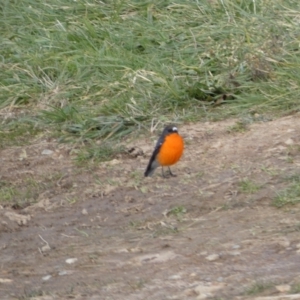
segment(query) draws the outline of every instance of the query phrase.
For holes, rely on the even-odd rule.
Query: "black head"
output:
[[[167,135],[173,133],[178,133],[178,128],[174,125],[167,125],[164,130],[163,133],[163,135]]]

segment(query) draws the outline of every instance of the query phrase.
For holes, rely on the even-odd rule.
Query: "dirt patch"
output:
[[[0,185],[1,189],[0,232],[1,265],[0,272],[0,299],[68,299],[205,299],[211,297],[215,299],[246,299],[251,298],[294,294],[299,291],[300,236],[300,214],[299,205],[285,206],[279,209],[272,204],[276,195],[290,183],[285,178],[299,175],[300,155],[299,116],[295,115],[265,123],[254,123],[243,133],[231,131],[236,120],[213,123],[201,123],[179,127],[186,143],[184,157],[172,170],[178,177],[162,179],[158,169],[153,178],[144,178],[143,173],[154,145],[155,136],[128,143],[128,147],[138,149],[137,155],[122,157],[100,164],[92,169],[76,167],[73,162],[71,149],[54,141],[37,141],[29,146],[8,148],[1,151]],[[275,287],[283,284],[291,288],[283,291]]]

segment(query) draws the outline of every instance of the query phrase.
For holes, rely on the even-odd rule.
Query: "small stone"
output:
[[[44,155],[52,155],[54,151],[53,151],[49,149],[44,149],[41,154]]]
[[[43,281],[48,281],[52,276],[51,275],[47,275],[43,277],[42,278]]]
[[[299,242],[296,246],[297,249],[300,249],[300,244]]]
[[[125,248],[120,248],[122,249],[118,249],[113,252],[117,253],[128,253],[129,251]]]
[[[168,277],[170,278],[168,279],[175,280],[181,279],[181,276],[179,275],[173,275]]]
[[[130,248],[129,251],[133,253],[139,253],[143,252],[143,249],[138,247],[134,247],[136,248]]]
[[[228,254],[233,256],[237,256],[241,255],[241,252],[237,251],[232,251],[228,252]]]
[[[47,244],[48,245],[44,245],[41,249],[42,252],[46,252],[51,250],[51,247]]]
[[[67,258],[65,262],[68,264],[72,264],[76,262],[77,261],[79,260],[76,258],[69,258],[68,260]]]
[[[290,138],[284,142],[286,145],[293,145],[294,143],[293,139]]]
[[[65,270],[61,271],[57,274],[60,276],[62,276],[67,275],[67,271]]]
[[[220,257],[220,255],[218,254],[212,254],[204,258],[209,261],[214,261],[219,259]]]
[[[58,275],[61,276],[68,275],[74,273],[71,271],[63,270],[59,272]]]
[[[83,216],[84,215],[88,215],[88,213],[86,209],[84,208],[82,211]]]
[[[236,245],[238,244],[234,245],[231,247],[234,249],[239,249],[240,247],[240,245]]]
[[[11,279],[4,278],[0,278],[0,283],[12,283],[13,280]]]
[[[280,292],[283,293],[289,292],[291,290],[291,286],[286,284],[287,285],[279,285],[274,287]]]

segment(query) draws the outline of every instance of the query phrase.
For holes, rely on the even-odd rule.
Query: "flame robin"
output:
[[[163,171],[163,166],[167,166],[169,170],[169,174],[172,176],[176,176],[171,171],[170,166],[178,162],[182,155],[184,148],[184,143],[182,137],[179,135],[177,127],[173,125],[166,126],[158,140],[145,172],[145,177],[152,175],[157,167],[162,166],[162,177],[166,177]]]

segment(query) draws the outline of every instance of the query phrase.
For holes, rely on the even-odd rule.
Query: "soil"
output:
[[[144,178],[143,174],[157,138],[156,134],[125,142],[131,154],[120,156],[112,161],[78,167],[74,161],[74,152],[69,145],[59,144],[54,140],[37,139],[28,146],[4,148],[0,152],[0,186],[2,193],[0,216],[0,299],[97,299],[102,300],[219,299],[300,299],[300,268],[300,204],[277,207],[273,203],[277,195],[291,184],[293,176],[299,176],[300,157],[299,114],[275,120],[250,124],[240,132],[236,119],[213,123],[200,123],[180,126],[179,130],[185,141],[184,157],[171,169],[176,177],[162,178],[159,168],[151,178]]]

